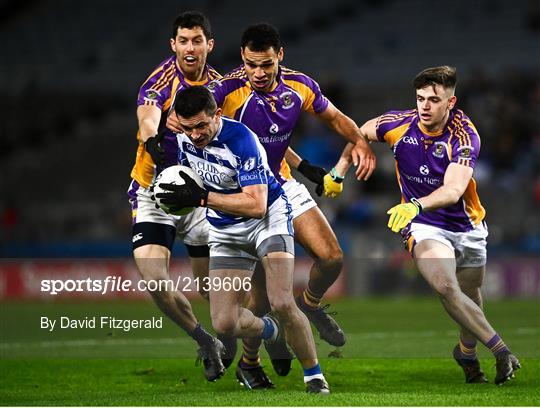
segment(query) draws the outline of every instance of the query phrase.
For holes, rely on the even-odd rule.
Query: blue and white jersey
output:
[[[206,189],[213,192],[225,194],[241,193],[243,187],[251,185],[268,184],[268,208],[281,195],[285,193],[275,178],[269,167],[265,150],[260,143],[256,135],[245,125],[237,121],[222,117],[220,126],[214,139],[203,149],[198,149],[185,134],[177,134],[178,143],[180,148],[178,160],[180,164],[190,166],[201,178]],[[224,212],[207,208],[207,220],[216,227],[234,224],[244,221],[248,218],[235,216]]]

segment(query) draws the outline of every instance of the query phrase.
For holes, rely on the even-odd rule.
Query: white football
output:
[[[193,211],[193,207],[180,209],[182,210],[172,212],[166,204],[161,203],[161,200],[157,197],[159,193],[165,193],[169,191],[160,188],[160,184],[165,183],[167,184],[182,185],[186,183],[179,173],[181,171],[185,173],[194,180],[202,188],[204,187],[201,178],[189,167],[178,165],[165,168],[156,178],[154,182],[154,194],[156,202],[166,213],[179,216],[186,215]]]

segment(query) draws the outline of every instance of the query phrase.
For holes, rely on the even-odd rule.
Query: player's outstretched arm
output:
[[[357,179],[368,180],[376,166],[376,158],[368,143],[361,133],[359,128],[353,120],[344,114],[330,102],[327,109],[317,115],[320,119],[333,129],[343,137],[354,145],[351,151],[352,162],[357,168],[356,173]]]
[[[353,163],[352,152],[355,146],[353,143],[349,142],[343,150],[339,159],[335,166],[331,170],[324,178],[324,194],[329,197],[336,197],[343,191],[343,185],[342,183],[349,169]],[[378,141],[376,133],[376,126],[377,118],[374,118],[363,125],[359,130],[359,132],[366,142]]]
[[[324,178],[327,173],[325,169],[319,166],[313,165],[307,160],[300,157],[294,150],[289,147],[285,153],[285,159],[289,165],[296,169],[307,178],[311,181],[317,185],[315,190],[317,195],[321,197],[323,190],[323,186]]]
[[[418,198],[418,201],[421,205],[423,211],[432,211],[441,208],[447,207],[456,203],[463,195],[471,179],[473,172],[473,168],[455,163],[451,163],[448,167],[444,176],[443,185],[425,197]]]
[[[256,184],[242,187],[242,192],[233,194],[224,194],[213,192],[208,192],[207,206],[213,209],[222,211],[230,214],[244,217],[262,219],[266,215],[267,207],[268,186],[265,184]]]
[[[405,227],[422,211],[432,211],[441,208],[447,207],[456,203],[463,195],[467,187],[472,176],[473,168],[455,163],[451,163],[445,173],[443,185],[425,197],[412,198],[411,202],[399,204],[386,211],[390,216],[387,226],[394,232],[398,232]]]

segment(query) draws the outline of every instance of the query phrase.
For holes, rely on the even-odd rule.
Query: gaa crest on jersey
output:
[[[292,92],[286,91],[288,92],[284,92],[279,96],[282,102],[282,108],[285,109],[289,109],[293,107],[295,103],[294,102],[292,99]]]
[[[419,170],[422,175],[428,175],[429,173],[429,169],[427,165],[424,165],[420,166]]]
[[[438,158],[443,158],[445,153],[446,148],[446,144],[447,143],[438,141],[434,143],[434,148],[432,152],[433,156],[437,157]]]
[[[250,171],[254,169],[255,167],[256,161],[255,157],[251,157],[246,161],[245,161],[243,165],[243,169],[246,171]]]
[[[465,160],[470,160],[471,158],[471,154],[474,149],[472,146],[462,146],[458,148],[458,157]]]
[[[404,143],[413,145],[418,146],[419,144],[418,140],[415,138],[411,136],[406,136],[402,138]]]

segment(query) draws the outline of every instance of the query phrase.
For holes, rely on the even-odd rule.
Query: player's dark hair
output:
[[[455,89],[457,82],[457,76],[455,67],[447,66],[440,66],[426,69],[417,74],[413,81],[414,89],[421,89],[427,86],[441,85],[445,88],[450,88]]]
[[[176,38],[177,34],[179,28],[183,28],[192,29],[199,26],[202,30],[207,40],[212,38],[212,34],[210,22],[208,18],[202,13],[198,11],[187,11],[178,15],[175,20],[173,25],[172,38]]]
[[[259,23],[250,26],[243,32],[241,40],[241,48],[245,49],[246,45],[251,51],[265,51],[273,47],[276,52],[280,51],[281,45],[280,35],[277,28],[267,23]]]
[[[176,95],[174,107],[176,114],[184,118],[190,118],[198,114],[203,111],[208,115],[214,115],[217,109],[217,104],[211,92],[205,86],[193,86],[180,90]]]

